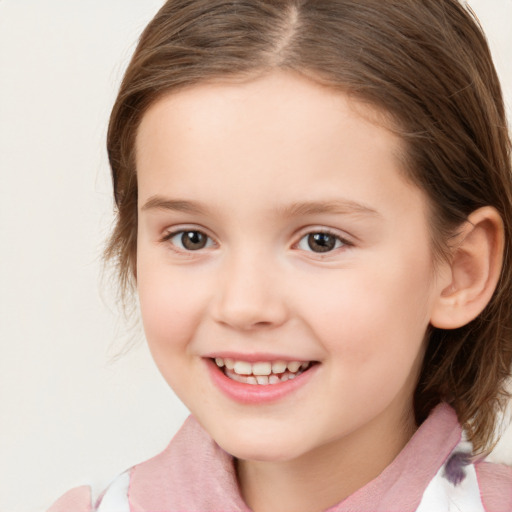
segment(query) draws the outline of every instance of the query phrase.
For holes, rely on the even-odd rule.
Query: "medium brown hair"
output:
[[[350,95],[390,115],[406,146],[404,158],[409,178],[427,194],[432,212],[431,226],[434,254],[447,253],[450,237],[475,209],[489,204],[497,209],[504,221],[506,238],[503,270],[494,296],[482,314],[468,325],[452,330],[429,328],[427,349],[414,399],[416,420],[419,425],[438,402],[445,400],[453,406],[477,453],[486,450],[492,444],[498,411],[504,408],[508,396],[505,386],[512,360],[511,311],[512,261],[512,200],[510,144],[500,86],[486,40],[473,14],[455,0],[168,0],[144,31],[124,78],[111,115],[107,141],[118,220],[106,251],[107,258],[116,262],[122,290],[128,290],[135,280],[137,231],[137,181],[135,163],[135,139],[142,116],[157,99],[177,89],[210,80],[256,76],[274,69],[293,70]]]

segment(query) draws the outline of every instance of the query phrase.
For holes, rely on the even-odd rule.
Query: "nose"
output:
[[[213,316],[217,322],[238,330],[248,331],[275,328],[285,323],[288,318],[288,311],[285,298],[285,282],[275,263],[255,254],[238,254],[226,259],[219,275],[219,280],[213,306]]]

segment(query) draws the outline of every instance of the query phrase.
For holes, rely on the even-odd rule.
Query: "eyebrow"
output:
[[[164,210],[176,211],[195,214],[205,215],[208,211],[198,203],[186,200],[166,198],[158,195],[156,195],[149,198],[147,202],[142,206],[141,211],[152,210]]]
[[[279,213],[285,217],[302,216],[320,214],[340,214],[344,215],[351,214],[359,214],[380,217],[381,215],[374,209],[361,203],[355,201],[342,199],[334,199],[336,200],[318,201],[310,201],[293,203],[289,205],[279,209]]]
[[[380,217],[381,215],[374,209],[361,203],[350,200],[340,199],[333,200],[296,202],[286,206],[277,208],[278,215],[285,217],[303,216],[319,214],[367,215],[371,216]],[[154,210],[174,211],[202,215],[207,215],[210,211],[199,203],[182,199],[171,199],[156,195],[149,198],[147,202],[142,206],[141,211]]]

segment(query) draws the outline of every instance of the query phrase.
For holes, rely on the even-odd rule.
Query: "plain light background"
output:
[[[164,1],[158,0],[0,0],[0,475],[0,512],[41,512],[70,487],[90,483],[97,494],[119,473],[163,449],[188,413],[160,377],[146,349],[140,329],[129,328],[117,309],[107,282],[101,283],[101,251],[113,219],[109,170],[104,145],[108,116],[121,76],[141,30]],[[512,0],[474,0],[470,2],[486,30],[504,86],[509,113],[512,105]],[[512,433],[509,429],[495,456],[512,464]],[[112,358],[131,339],[141,340],[137,347],[116,362]]]

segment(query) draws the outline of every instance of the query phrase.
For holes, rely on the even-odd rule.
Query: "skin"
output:
[[[290,72],[274,72],[248,82],[222,82],[198,85],[161,98],[145,113],[137,137],[139,204],[137,280],[144,327],[151,352],[164,378],[218,444],[236,457],[241,493],[253,511],[319,511],[335,504],[377,476],[393,460],[415,431],[412,398],[423,355],[425,332],[445,284],[442,265],[434,272],[428,221],[428,204],[422,191],[405,179],[398,159],[402,141],[384,128],[371,122],[373,112],[343,95]],[[229,398],[213,385],[205,365],[205,357],[220,353],[285,355],[291,360],[319,362],[307,383],[281,399],[268,404],[241,404]],[[307,234],[327,231],[337,238],[335,249],[319,254],[307,244]],[[190,251],[182,246],[180,231],[200,231],[209,237],[205,248]],[[314,201],[322,208],[292,207]]]

